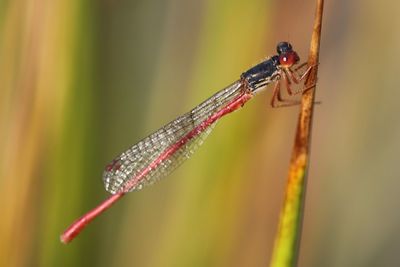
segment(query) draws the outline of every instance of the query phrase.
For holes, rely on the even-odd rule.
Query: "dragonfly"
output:
[[[291,106],[299,103],[282,97],[282,88],[285,87],[288,95],[292,96],[302,92],[308,88],[295,91],[291,88],[293,84],[299,84],[307,77],[313,66],[309,66],[302,74],[298,72],[308,63],[298,64],[300,59],[289,42],[279,42],[276,49],[277,53],[242,73],[239,79],[215,94],[188,112],[172,121],[140,141],[115,158],[111,163],[107,165],[103,173],[103,180],[105,188],[112,195],[98,206],[84,215],[72,224],[61,236],[61,241],[68,244],[89,222],[102,213],[128,192],[141,189],[145,186],[152,184],[162,178],[167,176],[193,154],[198,147],[202,144],[220,118],[240,108],[269,84],[274,84],[270,105],[274,107]]]

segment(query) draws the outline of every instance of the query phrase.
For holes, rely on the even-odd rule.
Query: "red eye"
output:
[[[288,51],[290,52],[282,53],[279,57],[279,61],[280,65],[285,67],[289,67],[295,64],[299,61],[299,58],[296,52],[292,51]]]

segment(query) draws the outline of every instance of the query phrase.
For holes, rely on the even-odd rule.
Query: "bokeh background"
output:
[[[241,110],[221,120],[206,142],[192,158],[171,176],[144,190],[130,194],[86,228],[78,238],[68,245],[60,244],[59,234],[75,219],[107,197],[101,178],[103,167],[126,148],[238,78],[240,73],[274,52],[277,41],[290,40],[304,60],[308,51],[314,11],[314,1],[141,0],[101,1],[77,0],[0,0],[0,266],[166,266],[268,266],[283,197],[289,160],[299,107],[276,109],[269,108],[270,90],[259,95]],[[304,226],[299,266],[398,266],[400,262],[400,172],[399,165],[400,137],[399,101],[400,97],[399,61],[400,57],[399,10],[398,1],[339,0],[326,2],[324,17],[317,98],[323,103],[315,108],[311,166],[309,175]]]

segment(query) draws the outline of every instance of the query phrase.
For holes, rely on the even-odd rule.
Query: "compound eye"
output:
[[[285,53],[291,51],[292,51],[292,47],[290,43],[286,42],[280,42],[279,44],[278,42],[277,49],[277,53],[280,54]]]
[[[299,57],[296,52],[292,51],[290,52],[284,53],[279,56],[279,62],[281,66],[286,67],[290,67],[295,64],[299,61]]]

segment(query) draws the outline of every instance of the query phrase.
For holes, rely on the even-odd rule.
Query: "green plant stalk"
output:
[[[305,200],[306,185],[310,154],[312,119],[315,95],[315,85],[317,80],[318,64],[323,10],[324,0],[317,0],[315,17],[308,62],[308,66],[315,66],[310,73],[305,82],[305,88],[311,88],[303,93],[301,101],[301,108],[298,121],[294,145],[289,170],[288,179],[283,206],[281,213],[270,267],[291,267],[297,265],[299,251]]]

